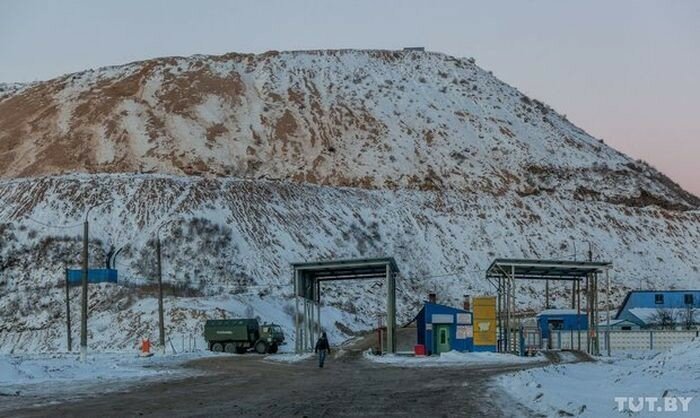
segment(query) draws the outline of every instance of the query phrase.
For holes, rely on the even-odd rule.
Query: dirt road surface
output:
[[[537,365],[497,366],[486,367],[408,368],[377,364],[362,358],[358,351],[353,351],[329,360],[324,369],[319,369],[313,359],[291,364],[272,362],[256,355],[214,357],[193,361],[185,366],[202,375],[163,381],[150,381],[108,393],[95,393],[91,396],[61,403],[37,404],[43,399],[25,399],[17,409],[1,411],[0,415],[18,417],[72,416],[81,417],[98,417],[165,416],[171,417],[216,416],[267,417],[276,416],[339,417],[372,416],[433,416],[437,417],[468,416],[492,417],[507,416],[531,416],[530,411],[514,402],[503,393],[490,385],[489,378],[495,375]]]

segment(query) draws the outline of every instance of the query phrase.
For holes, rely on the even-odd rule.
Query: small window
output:
[[[548,321],[549,327],[553,330],[563,330],[564,328],[564,321],[560,319],[551,319]]]
[[[440,335],[440,344],[446,344],[446,333],[444,329],[442,329]]]
[[[662,294],[655,294],[655,303],[658,304],[663,304],[664,302],[664,295]]]
[[[621,330],[627,331],[630,331],[631,330],[631,326],[623,326],[622,325]]]
[[[687,305],[693,305],[694,303],[694,299],[693,294],[685,294],[684,297],[684,303]]]

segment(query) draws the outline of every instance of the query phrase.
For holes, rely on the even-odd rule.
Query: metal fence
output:
[[[195,352],[207,349],[207,345],[201,332],[194,332],[192,333],[173,333],[168,336],[166,343],[166,351],[170,351],[175,354],[180,353],[188,353]]]
[[[695,330],[631,330],[621,331],[602,331],[600,341],[600,354],[606,354],[609,342],[611,352],[618,351],[653,350],[658,351],[666,350],[677,344],[690,341],[700,336],[699,331]],[[566,330],[568,331],[551,331],[551,349],[566,349],[587,350],[588,331]]]

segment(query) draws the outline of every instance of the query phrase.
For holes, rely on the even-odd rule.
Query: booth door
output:
[[[450,337],[450,325],[434,325],[435,329],[435,353],[439,354],[443,352],[448,352],[451,350]]]

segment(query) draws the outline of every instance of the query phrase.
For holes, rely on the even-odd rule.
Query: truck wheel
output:
[[[260,354],[265,354],[267,351],[267,347],[268,349],[267,343],[264,341],[258,341],[255,345],[255,351]]]
[[[214,343],[212,346],[212,351],[217,352],[221,352],[223,351],[223,347],[221,343]]]
[[[246,347],[242,346],[236,346],[235,348],[235,352],[238,354],[242,354],[246,353],[247,350]]]
[[[234,353],[236,350],[236,348],[234,344],[232,343],[226,343],[224,347],[225,352],[228,353]]]
[[[278,349],[278,345],[276,344],[271,344],[268,349],[268,353],[273,354],[277,353]]]

